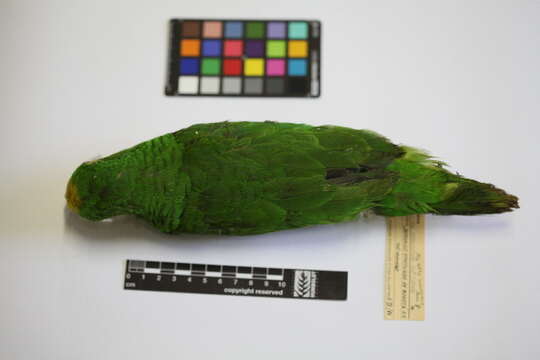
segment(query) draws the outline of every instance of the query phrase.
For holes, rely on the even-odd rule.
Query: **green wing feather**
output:
[[[444,163],[433,160],[425,153],[409,147],[395,145],[383,137],[372,132],[335,126],[314,127],[302,124],[267,122],[224,122],[196,125],[152,140],[95,162],[82,164],[71,177],[67,192],[68,204],[82,216],[97,220],[121,214],[133,214],[145,218],[162,231],[231,234],[256,234],[317,224],[335,223],[354,219],[362,211],[372,209],[378,214],[391,216],[421,213],[452,214],[476,214],[508,211],[517,206],[518,199],[490,185],[463,178],[444,169]]]
[[[391,190],[395,177],[390,172],[373,174],[365,170],[361,182],[359,177],[362,164],[372,167],[385,165],[401,153],[399,148],[372,133],[330,126],[314,127],[299,124],[226,122],[215,124],[194,126],[174,134],[179,142],[185,144],[184,168],[194,186],[188,198],[179,230],[188,232],[240,234],[260,233],[310,225],[338,222],[352,219],[360,212],[371,207]],[[332,169],[349,169],[350,180],[342,184],[327,178]]]

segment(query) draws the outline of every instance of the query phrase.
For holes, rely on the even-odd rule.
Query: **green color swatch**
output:
[[[216,58],[203,58],[202,65],[202,74],[205,75],[218,75],[220,74],[220,70],[221,60]]]
[[[267,57],[274,58],[278,58],[285,57],[286,53],[286,42],[282,40],[268,40],[267,43],[266,49]]]
[[[260,22],[248,22],[246,26],[246,37],[251,39],[258,38],[263,38],[264,36],[264,23]]]

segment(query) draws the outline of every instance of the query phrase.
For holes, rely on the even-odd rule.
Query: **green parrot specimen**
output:
[[[445,164],[414,148],[396,145],[376,133],[336,126],[314,126],[266,121],[262,122],[225,122],[195,125],[185,129],[158,137],[107,157],[80,165],[72,175],[67,187],[66,197],[69,208],[85,218],[96,221],[120,215],[131,214],[144,218],[161,231],[169,233],[209,233],[242,235],[263,233],[312,225],[342,222],[354,219],[362,212],[369,209],[380,215],[393,216],[428,213],[443,215],[469,215],[499,213],[518,208],[518,199],[495,186],[462,177],[443,168]]]

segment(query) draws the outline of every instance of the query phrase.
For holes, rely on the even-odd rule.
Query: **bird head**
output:
[[[83,163],[78,167],[72,175],[67,185],[65,196],[68,208],[82,217],[95,221],[102,220],[113,216],[118,215],[111,195],[112,189],[112,183],[110,174],[112,170],[111,163],[105,160],[96,160]]]

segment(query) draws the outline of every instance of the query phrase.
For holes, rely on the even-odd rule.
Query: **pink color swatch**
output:
[[[281,76],[285,75],[285,61],[282,59],[268,59],[266,63],[266,69],[267,75],[272,76]]]
[[[206,38],[220,38],[222,35],[222,22],[220,21],[205,21],[203,24],[203,37]]]

